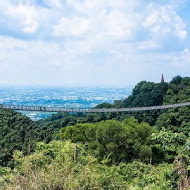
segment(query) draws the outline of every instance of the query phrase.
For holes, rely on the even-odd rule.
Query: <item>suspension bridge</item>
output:
[[[173,108],[177,108],[186,106],[190,106],[190,102],[183,102],[185,103],[181,103],[166,105],[162,105],[146,107],[142,107],[124,108],[106,108],[98,109],[94,108],[90,109],[74,108],[69,108],[53,107],[49,107],[33,106],[29,106],[11,105],[6,105],[0,104],[0,109],[14,110],[21,111],[30,111],[49,112],[73,112],[80,113],[78,112],[85,113],[98,113],[117,112],[132,112],[136,111],[137,112],[142,111],[157,110]]]

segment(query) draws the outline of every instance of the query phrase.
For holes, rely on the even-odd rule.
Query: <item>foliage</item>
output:
[[[153,133],[152,136],[152,140],[153,140],[158,144],[161,146],[161,147],[165,152],[166,161],[169,162],[173,162],[174,160],[177,156],[186,153],[184,154],[189,155],[189,151],[187,146],[188,138],[182,133],[174,133],[165,129],[166,128],[162,128],[162,130],[157,133]],[[185,152],[183,151],[188,150]]]
[[[35,145],[36,142],[40,141],[49,142],[51,138],[51,134],[53,133],[52,129],[48,128],[49,127],[44,126],[40,128],[32,121],[27,117],[23,116],[19,113],[12,111],[4,110],[0,110],[0,166],[6,166],[13,167],[14,165],[13,161],[12,160],[12,155],[15,150],[19,150],[23,151],[24,154],[26,154],[34,149]]]
[[[52,125],[56,128],[64,127],[78,123],[87,123],[85,122],[95,123],[100,121],[112,119],[116,119],[121,121],[126,118],[133,116],[140,122],[145,121],[143,122],[147,122],[151,125],[154,125],[160,113],[160,111],[155,110],[157,111],[152,111],[137,113],[98,113],[76,114],[70,114],[60,113],[56,114],[49,118],[39,122],[42,124],[48,125]],[[138,83],[133,90],[132,94],[127,98],[123,100],[120,100],[114,101],[114,104],[106,103],[105,102],[96,106],[95,108],[107,108],[130,107],[150,106],[155,105],[162,105],[163,99],[168,87],[168,83],[156,83],[143,81],[139,83]]]
[[[182,108],[169,109],[162,114],[158,119],[156,123],[160,130],[162,127],[166,127],[168,129],[173,131],[174,132],[183,132],[187,136],[190,132],[190,107],[180,107]],[[172,104],[186,102],[190,102],[190,77],[187,77],[183,78],[179,76],[177,76],[169,83],[169,87],[164,98],[163,104]]]
[[[180,176],[179,189],[187,189],[190,185],[190,181],[189,177],[190,173],[189,174],[190,162],[190,138],[186,136],[182,133],[174,133],[170,131],[167,131],[164,127],[160,132],[156,134],[154,132],[152,135],[152,140],[153,140],[160,144],[161,148],[163,148],[165,152],[166,157],[166,161],[173,161],[171,162],[175,163],[175,169],[178,173]]]
[[[166,83],[155,83],[151,82],[141,81],[141,82],[137,84],[133,90],[131,95],[127,98],[123,100],[118,103],[118,101],[114,103],[116,103],[117,107],[145,107],[157,105],[162,105],[163,99],[168,87],[168,84]],[[151,110],[153,111],[149,111],[137,113],[131,113],[131,115],[135,116],[136,120],[137,118],[139,122],[145,121],[143,122],[147,122],[151,125],[154,125],[160,113],[160,111],[158,110]],[[122,114],[125,115],[125,114],[126,113]]]
[[[134,118],[129,118],[121,122],[114,120],[109,120],[95,123],[95,124],[88,123],[82,124],[77,124],[74,126],[70,126],[61,129],[60,133],[56,135],[62,139],[69,140],[76,143],[80,142],[81,143],[86,143],[88,151],[96,156],[99,160],[103,160],[109,163],[117,163],[130,161],[136,159],[138,159],[145,162],[149,162],[150,158],[152,155],[151,143],[152,145],[151,139],[151,134],[156,131],[146,123],[140,123]]]
[[[55,114],[43,121],[35,122],[17,112],[5,110],[0,110],[0,185],[1,189],[52,189],[56,190],[69,189],[156,189],[176,189],[183,187],[187,188],[189,184],[190,158],[190,106],[160,111],[152,111],[136,113],[94,113],[84,114],[80,113],[76,114],[62,113]],[[143,81],[137,84],[129,97],[123,100],[118,100],[113,103],[115,104],[103,103],[95,107],[100,108],[135,107],[178,103],[190,101],[190,78],[177,76],[169,83],[155,83]]]
[[[14,155],[15,162],[17,162],[15,170],[11,173],[7,170],[0,179],[2,189],[26,189],[31,190],[35,189],[42,190],[42,189],[53,190],[74,189],[72,190],[85,189],[132,189],[167,189],[169,190],[177,187],[178,176],[175,171],[173,165],[169,164],[162,164],[157,166],[147,165],[136,161],[129,164],[121,163],[117,166],[116,165],[108,166],[104,164],[99,164],[96,158],[88,154],[85,150],[85,146],[81,144],[74,144],[68,141],[65,142],[61,141],[53,141],[48,144],[38,142],[36,150],[32,155],[24,157],[22,152],[16,151]],[[9,177],[9,183],[6,183],[5,179]]]

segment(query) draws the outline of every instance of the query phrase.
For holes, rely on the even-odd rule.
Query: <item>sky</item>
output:
[[[166,81],[170,81],[174,76],[179,75],[183,77],[190,76],[190,2],[187,0],[126,0],[0,0],[0,85],[47,86],[77,86],[122,87],[134,85],[143,80],[156,82],[160,82],[162,72]]]

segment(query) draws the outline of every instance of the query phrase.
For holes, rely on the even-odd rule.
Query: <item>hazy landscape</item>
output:
[[[190,190],[190,36],[190,0],[162,0],[158,1],[148,0],[0,0],[0,190]]]
[[[89,87],[91,88],[84,87],[76,88],[72,87],[58,88],[51,88],[53,87],[45,88],[23,87],[21,88],[5,87],[0,89],[0,104],[11,105],[39,106],[55,107],[76,108],[92,108],[101,103],[105,102],[112,103],[116,100],[120,100],[126,98],[131,92],[133,88],[101,88]],[[33,120],[37,120],[46,118],[46,117],[51,115],[53,113],[35,112],[21,112]]]
[[[1,132],[0,137],[0,175],[0,184],[3,189],[114,189],[188,189],[189,185],[190,141],[190,106],[175,108],[164,110],[155,110],[136,112],[92,113],[58,113],[44,119],[36,122],[21,114],[10,110],[0,110],[0,128]],[[138,83],[127,98],[116,100],[112,103],[106,102],[96,105],[96,108],[112,108],[143,107],[154,105],[165,105],[186,102],[190,102],[190,77],[185,77],[175,76],[169,84],[164,82],[156,83],[143,81]],[[98,93],[97,99],[101,99],[100,94]],[[112,88],[111,92],[116,92]]]

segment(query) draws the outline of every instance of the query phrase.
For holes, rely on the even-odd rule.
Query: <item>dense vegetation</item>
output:
[[[95,156],[99,161],[103,160],[110,164],[117,164],[121,162],[129,162],[136,159],[149,163],[150,159],[154,156],[152,152],[153,146],[153,142],[151,142],[151,135],[155,130],[146,123],[139,124],[137,120],[133,118],[125,120],[121,122],[114,120],[110,120],[99,122],[95,124],[85,123],[87,124],[77,124],[74,126],[69,126],[65,128],[61,129],[60,133],[61,139],[70,140],[75,143],[79,143],[86,144],[86,148],[90,154]]]
[[[34,122],[19,113],[11,111],[0,110],[0,185],[1,189],[52,189],[56,190],[69,189],[188,189],[189,184],[190,156],[190,107],[180,107],[182,108],[170,109],[163,111],[153,111],[137,113],[77,114],[67,114],[59,113],[39,122]],[[150,106],[190,101],[190,78],[177,76],[169,83],[155,83],[143,81],[137,84],[129,97],[123,100],[116,100],[114,104],[104,103],[96,106],[99,108]]]
[[[89,122],[93,123],[98,122],[103,120],[116,119],[121,121],[126,118],[132,116],[136,115],[135,116],[140,122],[143,121],[147,122],[152,125],[155,124],[156,120],[159,115],[160,111],[148,111],[150,112],[136,113],[137,112],[131,113],[101,113],[77,114],[60,113],[53,115],[50,117],[44,120],[39,122],[40,123],[44,123],[51,126],[52,125],[56,128],[58,128],[76,124],[77,123],[84,123]],[[114,104],[107,103],[103,103],[96,106],[95,108],[109,108],[130,107],[150,106],[155,105],[162,105],[164,96],[165,92],[166,93],[168,85],[167,83],[156,83],[143,81],[139,83],[138,83],[133,90],[132,95],[125,99],[120,101],[118,100],[115,101]]]
[[[48,144],[42,143],[38,143],[35,153],[25,158],[21,152],[16,151],[14,156],[17,166],[14,171],[6,168],[0,170],[0,173],[5,173],[7,174],[0,178],[0,184],[4,187],[8,187],[11,189],[47,189],[51,190],[62,189],[114,189],[141,189],[146,187],[146,189],[175,189],[177,186],[176,180],[178,180],[178,176],[173,165],[164,163],[156,166],[147,165],[141,162],[135,161],[127,164],[123,163],[116,165],[107,166],[106,164],[99,163],[96,158],[85,151],[85,146],[81,144],[74,144],[67,141],[66,142],[60,141],[53,141]],[[73,153],[76,153],[76,157]],[[76,152],[74,151],[76,147]]]
[[[158,119],[156,123],[159,128],[163,127],[163,126],[173,131],[174,132],[182,132],[187,135],[190,133],[190,107],[183,107],[179,108],[166,110]],[[183,78],[179,76],[176,76],[169,84],[168,89],[165,96],[164,97],[163,104],[169,104],[185,102],[190,102],[190,79],[189,77]]]
[[[107,108],[130,107],[136,107],[145,106],[160,105],[174,103],[189,101],[190,97],[190,77],[183,77],[177,76],[169,83],[156,83],[143,81],[137,84],[133,90],[131,95],[127,98],[123,100],[115,100],[114,104],[104,103],[97,105],[96,108]],[[180,111],[179,115],[181,120],[185,119],[187,116],[187,121],[190,113],[190,107],[180,108],[180,110],[176,109],[175,110],[169,109],[168,112],[165,111],[155,110],[143,112],[123,113],[101,113],[77,114],[59,113],[52,116],[38,123],[52,126],[57,129],[71,125],[75,125],[77,123],[87,123],[85,122],[95,123],[100,121],[114,119],[122,121],[126,118],[133,116],[140,122],[147,122],[152,126],[156,124],[159,117],[164,113],[169,114],[167,113],[171,112],[175,111],[176,114],[179,110]],[[164,124],[159,124],[159,126],[167,126],[172,125],[172,117],[170,117],[169,121],[167,121],[168,125]],[[179,125],[174,125],[177,127]]]
[[[44,125],[39,128],[36,124],[35,122],[31,121],[28,117],[24,116],[23,116],[19,113],[12,111],[4,110],[0,110],[0,166],[8,166],[12,168],[14,165],[14,161],[12,158],[13,153],[15,150],[19,150],[23,152],[25,155],[29,152],[31,152],[34,150],[36,142],[42,141],[44,142],[48,142],[51,140],[54,129],[48,126]]]

